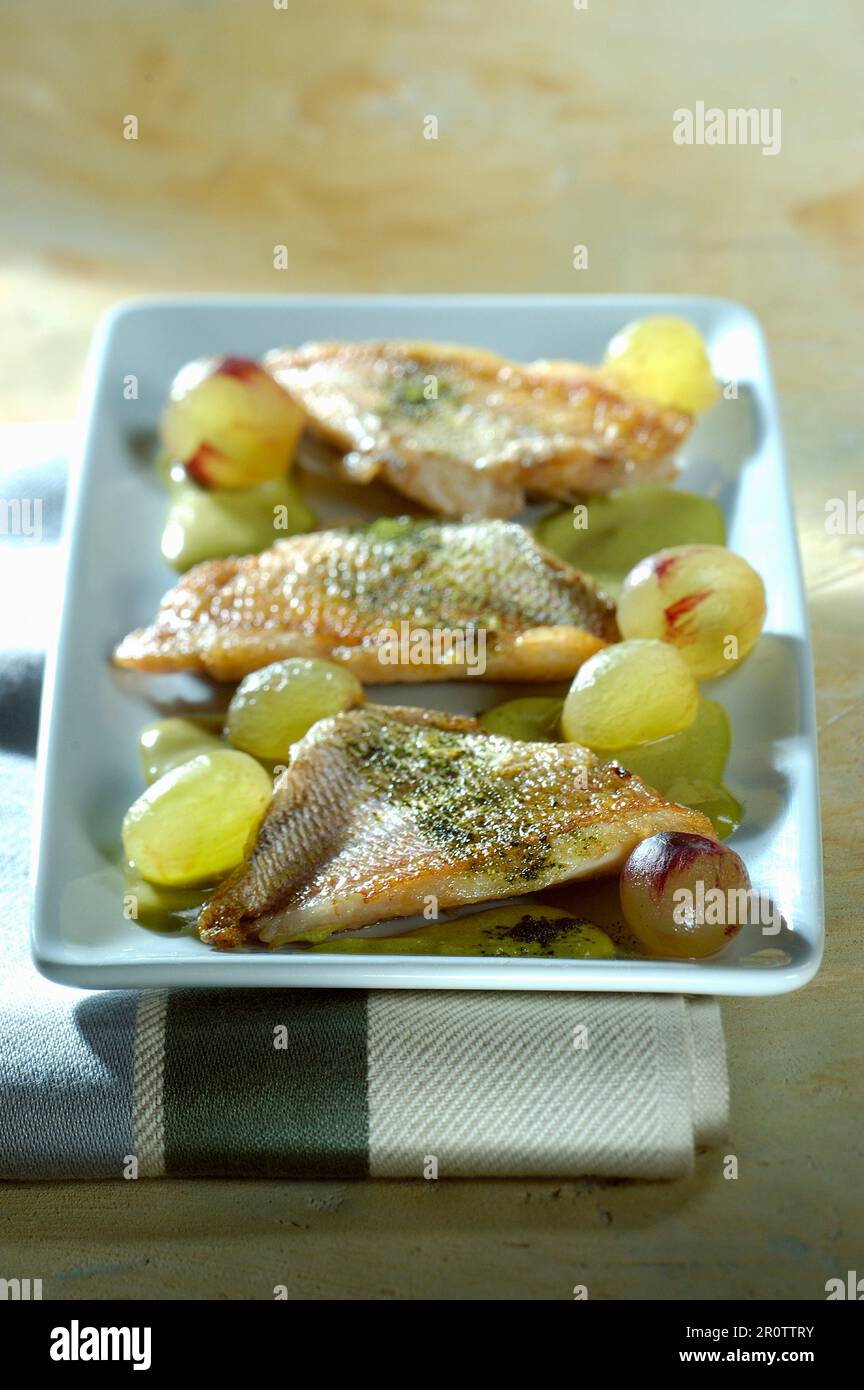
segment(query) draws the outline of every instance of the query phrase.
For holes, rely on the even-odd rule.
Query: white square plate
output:
[[[435,297],[174,298],[123,305],[102,322],[90,358],[82,452],[73,462],[65,591],[59,640],[46,677],[42,719],[33,956],[40,970],[53,979],[82,987],[303,986],[607,990],[757,995],[785,992],[807,983],[818,968],[823,946],[821,855],[812,666],[805,602],[776,404],[763,336],[753,316],[738,304],[706,298],[663,296]],[[110,650],[122,634],[148,620],[175,577],[159,556],[166,497],[141,440],[152,437],[172,375],[189,358],[220,353],[257,357],[272,347],[314,339],[419,338],[483,345],[522,361],[543,357],[598,361],[611,335],[636,315],[678,313],[696,322],[708,341],[716,376],[738,388],[704,417],[683,450],[681,485],[716,496],[726,515],[729,544],[760,570],[768,590],[767,626],[756,650],[739,669],[709,689],[730,714],[734,738],[726,781],[745,806],[745,820],[734,839],[754,882],[780,905],[786,922],[777,936],[748,925],[720,957],[702,962],[315,955],[299,949],[217,954],[190,937],[154,934],[125,919],[117,851],[122,815],[141,789],[136,736],[158,700],[201,701],[203,686],[191,677],[141,677],[111,669]],[[412,701],[472,712],[501,698],[497,689],[464,683],[412,691]],[[371,695],[392,702],[404,697],[393,687]],[[135,377],[138,398],[123,387]]]

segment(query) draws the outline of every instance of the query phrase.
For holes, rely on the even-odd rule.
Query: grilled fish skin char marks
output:
[[[387,518],[353,530],[330,530],[286,539],[259,555],[205,562],[192,569],[164,599],[154,623],[125,637],[113,655],[117,665],[145,671],[198,671],[221,681],[237,680],[269,663],[290,657],[324,657],[343,664],[365,683],[466,679],[474,668],[452,648],[446,661],[425,662],[414,657],[382,660],[382,637],[407,623],[410,630],[484,633],[485,680],[548,681],[570,678],[585,659],[618,636],[613,602],[589,579],[542,548],[523,526],[503,521],[451,522]]]
[[[224,950],[257,942],[269,945],[321,940],[340,930],[420,913],[432,894],[441,908],[505,898],[617,869],[640,841],[659,830],[685,830],[715,838],[709,821],[700,813],[670,802],[616,765],[605,765],[579,745],[523,743],[484,733],[475,720],[414,708],[365,706],[319,722],[293,750],[246,861],[217,890],[198,918],[201,939]]]
[[[361,343],[322,342],[269,353],[264,364],[306,412],[309,432],[336,450],[345,476],[363,484],[378,476],[431,511],[450,516],[513,516],[523,509],[528,494],[563,499],[661,479],[675,474],[672,456],[689,432],[694,419],[689,413],[623,393],[603,372],[572,362],[515,363],[488,351],[436,343],[394,341]]]

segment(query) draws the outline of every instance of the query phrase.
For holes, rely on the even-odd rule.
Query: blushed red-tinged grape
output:
[[[170,457],[181,461],[189,477],[203,487],[245,488],[280,477],[291,463],[304,422],[303,410],[258,362],[241,358],[225,357],[191,362],[176,376],[162,420],[163,443]]]
[[[624,638],[653,638],[674,644],[697,680],[719,676],[733,669],[752,650],[762,629],[766,612],[765,589],[759,574],[740,556],[718,545],[691,545],[667,548],[639,562],[627,576],[618,601],[618,624]]]
[[[623,914],[634,935],[653,955],[675,958],[700,958],[717,953],[736,935],[752,910],[750,877],[741,858],[731,848],[704,836],[683,832],[661,832],[642,841],[630,854],[620,873],[620,895]]]
[[[698,688],[688,668],[673,647],[660,641],[634,640],[611,645],[598,652],[580,667],[565,700],[561,727],[565,739],[598,750],[634,745],[664,737],[689,726],[695,718],[699,701]]]

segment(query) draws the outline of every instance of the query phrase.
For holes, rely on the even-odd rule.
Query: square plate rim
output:
[[[229,292],[129,296],[104,311],[95,325],[83,374],[79,406],[70,443],[67,495],[59,547],[63,589],[59,615],[47,649],[37,749],[32,854],[31,956],[39,972],[57,983],[92,990],[159,987],[404,988],[546,990],[677,993],[761,997],[790,992],[809,982],[821,967],[825,938],[818,752],[815,713],[815,686],[809,613],[777,397],[764,329],[757,315],[744,303],[727,297],[681,293],[368,293],[308,292],[279,294]],[[71,582],[81,536],[79,523],[86,463],[97,417],[99,382],[111,340],[121,322],[141,315],[197,309],[237,312],[319,305],[323,307],[484,308],[504,311],[531,308],[625,308],[631,315],[647,309],[703,308],[714,313],[731,313],[745,323],[758,351],[760,396],[766,431],[778,453],[784,526],[789,536],[806,653],[800,720],[810,748],[818,874],[814,887],[819,908],[818,937],[807,960],[772,970],[742,969],[716,963],[710,970],[689,961],[646,960],[578,961],[523,958],[496,963],[493,958],[380,955],[365,957],[209,953],[201,958],[77,964],[56,959],[39,941],[46,910],[47,874],[43,872],[42,841],[50,808],[48,790],[53,745],[60,724],[55,709],[56,686],[68,639],[68,616],[74,602]],[[278,979],[280,962],[295,979]],[[448,980],[432,978],[447,969]]]

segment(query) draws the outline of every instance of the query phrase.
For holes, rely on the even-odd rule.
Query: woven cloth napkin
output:
[[[284,1176],[301,1178],[507,1176],[671,1178],[690,1172],[697,1148],[722,1141],[726,1131],[728,1090],[722,1026],[716,1001],[672,996],[400,991],[198,990],[88,993],[52,984],[34,972],[28,950],[30,820],[42,654],[56,611],[61,579],[57,541],[64,489],[63,434],[38,427],[12,427],[0,432],[0,850],[0,1178],[114,1178],[156,1176]],[[22,535],[22,499],[41,502],[39,526]]]

